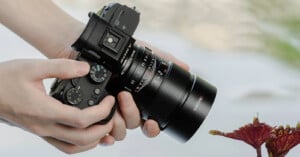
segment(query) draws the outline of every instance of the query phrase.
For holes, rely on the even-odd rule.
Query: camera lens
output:
[[[167,134],[172,135],[185,142],[192,137],[204,120],[207,115],[216,96],[216,88],[198,77],[184,70],[175,64],[164,60],[153,54],[150,49],[135,45],[131,57],[123,67],[122,71],[123,75],[121,79],[123,82],[122,86],[123,86],[132,93],[141,113],[142,118],[146,120],[149,119],[153,119],[157,121],[161,130],[165,130]]]

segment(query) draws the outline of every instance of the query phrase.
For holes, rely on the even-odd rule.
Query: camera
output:
[[[49,94],[65,104],[77,107],[81,109],[98,104],[106,95],[110,94],[116,96],[117,93],[124,90],[130,92],[133,96],[143,120],[152,119],[158,122],[160,129],[169,134],[184,142],[190,139],[202,123],[207,115],[214,101],[216,94],[216,88],[212,85],[193,74],[186,71],[177,65],[169,61],[163,59],[153,53],[151,49],[136,44],[135,40],[132,36],[138,25],[140,14],[135,8],[131,8],[117,3],[114,3],[104,7],[99,13],[89,13],[89,21],[85,29],[81,35],[72,46],[78,53],[76,60],[84,61],[90,64],[90,69],[89,74],[83,77],[70,79],[66,80],[56,79]],[[104,124],[111,119],[115,111],[117,105],[116,104],[108,117],[99,123]]]

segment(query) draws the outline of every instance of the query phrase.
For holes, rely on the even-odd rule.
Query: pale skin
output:
[[[154,137],[161,133],[157,123],[153,120],[142,121],[140,117],[139,111],[130,93],[124,91],[119,93],[117,97],[108,96],[101,101],[99,105],[81,110],[61,103],[47,94],[42,81],[48,78],[58,78],[65,79],[83,76],[87,74],[89,70],[89,66],[87,63],[71,60],[73,54],[75,54],[70,46],[78,37],[83,30],[85,25],[67,14],[57,6],[50,0],[0,0],[0,22],[36,48],[42,53],[49,58],[48,60],[38,59],[23,59],[4,62],[0,63],[0,74],[1,78],[0,87],[0,118],[14,125],[36,134],[63,152],[71,154],[88,150],[94,148],[99,144],[112,145],[115,141],[119,141],[124,139],[126,135],[126,129],[133,129],[141,126],[143,131],[147,137]],[[112,120],[104,125],[92,125],[102,120],[108,115],[116,100],[118,103],[119,109],[115,114]],[[188,70],[187,66],[170,55],[155,50],[160,56],[173,61]]]

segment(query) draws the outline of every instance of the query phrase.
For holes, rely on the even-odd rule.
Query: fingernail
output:
[[[122,91],[120,94],[119,99],[120,97],[121,101],[127,101],[131,99],[131,96],[129,92]]]

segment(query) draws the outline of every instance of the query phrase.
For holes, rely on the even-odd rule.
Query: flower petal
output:
[[[291,126],[286,126],[285,128],[281,126],[274,129],[270,137],[266,142],[266,147],[270,156],[275,157],[283,157],[294,147],[300,143],[300,130],[297,124],[297,127],[293,128],[289,127]]]
[[[254,118],[253,123],[248,124],[240,128],[239,129],[229,133],[225,133],[217,130],[212,130],[211,129],[210,134],[214,135],[218,135],[234,139],[243,141],[248,144],[252,146],[256,149],[260,148],[263,143],[269,138],[273,128],[270,126],[264,123],[260,123],[258,118]]]

